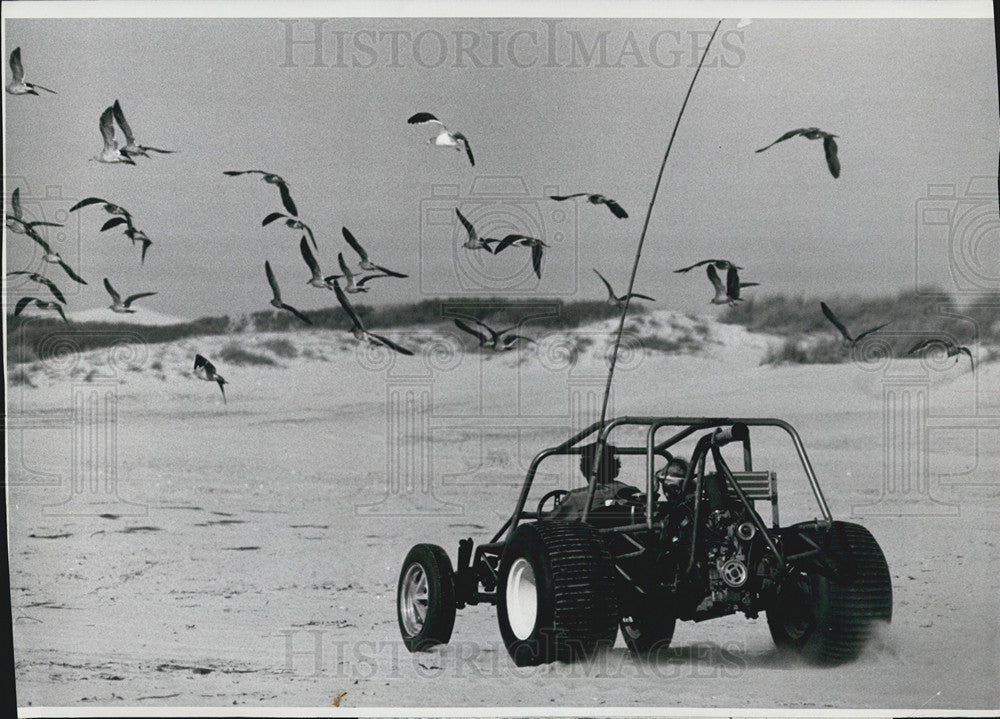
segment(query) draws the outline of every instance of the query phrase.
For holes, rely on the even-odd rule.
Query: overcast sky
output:
[[[398,302],[442,295],[502,295],[602,299],[596,268],[623,292],[661,158],[699,55],[716,20],[338,19],[311,20],[7,20],[4,56],[20,45],[27,80],[58,90],[58,95],[5,97],[7,195],[19,185],[26,212],[52,220],[79,198],[96,195],[126,207],[154,242],[145,262],[119,231],[98,232],[108,216],[94,206],[72,214],[64,238],[47,235],[90,284],[68,298],[71,311],[109,304],[100,280],[107,275],[123,294],[158,291],[139,305],[184,318],[269,309],[264,260],[272,261],[286,301],[304,310],[335,305],[333,294],[304,285],[310,275],[298,251],[300,233],[277,225],[260,227],[265,214],[282,209],[277,190],[255,177],[224,177],[222,170],[256,168],[278,173],[288,181],[300,215],[316,232],[324,274],[336,273],[337,251],[355,262],[340,233],[347,225],[378,263],[411,274],[408,280],[374,281],[364,303]],[[717,314],[703,270],[678,276],[672,270],[706,257],[728,258],[745,267],[742,279],[762,283],[755,291],[824,295],[895,292],[930,278],[949,289],[953,278],[947,264],[919,251],[917,214],[929,185],[955,184],[960,199],[971,177],[997,175],[999,134],[994,29],[991,20],[757,20],[743,28],[724,20],[682,120],[651,221],[635,290],[656,296],[658,307]],[[117,97],[141,143],[180,151],[125,166],[88,162],[100,149],[98,117]],[[454,218],[459,206],[485,235],[533,234],[549,242],[542,281],[535,281],[527,252],[515,247],[496,257],[457,248],[465,234]],[[477,163],[472,168],[462,153],[426,145],[430,131],[405,122],[416,111],[429,111],[469,138]],[[787,130],[812,125],[837,134],[843,174],[835,180],[826,169],[821,142],[797,138],[755,154]],[[551,192],[600,192],[621,202],[631,217],[618,221],[603,207],[544,199]],[[40,254],[27,237],[10,235],[6,253],[7,270],[39,267]],[[1000,223],[992,222],[978,260],[1000,268]],[[51,265],[47,273],[68,293],[73,283]],[[937,227],[923,242],[948,242]],[[312,38],[318,28],[320,44],[287,42]]]

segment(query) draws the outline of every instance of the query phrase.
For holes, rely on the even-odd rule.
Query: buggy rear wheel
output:
[[[868,530],[859,525],[835,521],[831,527],[826,559],[837,571],[820,573],[815,567],[792,567],[782,580],[772,605],[766,612],[769,629],[776,646],[797,651],[811,662],[819,664],[838,664],[856,659],[870,638],[878,622],[890,622],[892,613],[892,592],[890,575],[883,552]]]
[[[411,652],[426,651],[439,644],[447,644],[451,637],[456,616],[455,586],[453,569],[447,553],[440,546],[428,544],[418,544],[411,549],[403,563],[397,588],[397,619],[405,646]]]
[[[518,526],[508,542],[500,562],[497,609],[500,632],[510,655],[518,666],[528,666],[589,656],[602,647],[613,645],[617,633],[618,605],[615,582],[610,555],[599,532],[591,526],[577,522],[546,521]]]

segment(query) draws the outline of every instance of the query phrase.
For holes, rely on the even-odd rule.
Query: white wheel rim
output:
[[[513,562],[508,577],[506,589],[506,598],[507,616],[511,629],[516,637],[521,640],[527,639],[534,629],[537,616],[538,602],[537,589],[534,572],[529,561],[524,558],[518,558]]]
[[[426,619],[429,594],[426,573],[418,562],[409,567],[401,584],[401,590],[399,594],[399,608],[403,626],[409,636],[416,636],[423,627]]]

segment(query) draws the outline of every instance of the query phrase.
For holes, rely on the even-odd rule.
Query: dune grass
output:
[[[872,297],[834,296],[822,299],[854,336],[880,324],[891,322],[885,328],[869,336],[865,341],[883,343],[892,356],[903,357],[921,338],[946,338],[960,344],[1000,345],[1000,293],[986,293],[972,298],[958,298],[932,289],[919,292],[905,291],[893,296]],[[783,336],[783,341],[769,350],[763,361],[768,364],[791,363],[831,363],[851,361],[852,353],[843,347],[839,333],[820,310],[820,299],[777,294],[751,297],[734,307],[728,308],[719,318],[720,322],[741,325],[750,331]]]

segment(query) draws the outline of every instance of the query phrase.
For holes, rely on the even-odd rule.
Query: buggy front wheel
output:
[[[407,555],[401,570],[397,590],[397,615],[399,627],[406,648],[411,652],[426,651],[439,644],[447,644],[451,637],[456,616],[455,585],[453,567],[447,554],[439,545],[419,544],[413,547]]]

